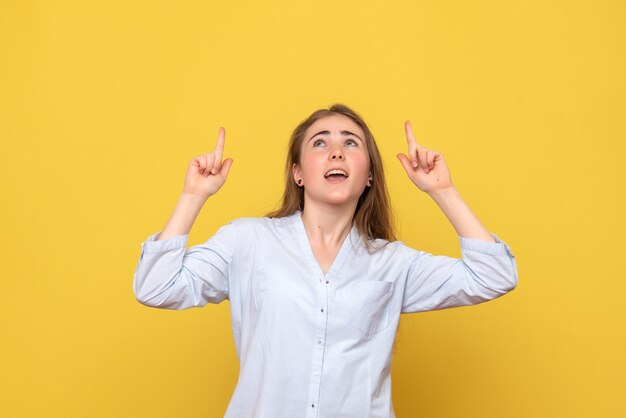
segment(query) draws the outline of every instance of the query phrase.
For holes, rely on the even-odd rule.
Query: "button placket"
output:
[[[324,363],[324,357],[327,326],[327,320],[328,290],[329,280],[320,279],[320,285],[317,291],[317,297],[321,315],[317,316],[315,332],[312,368],[312,373],[310,382],[308,418],[317,418],[319,397],[321,385],[321,374]]]

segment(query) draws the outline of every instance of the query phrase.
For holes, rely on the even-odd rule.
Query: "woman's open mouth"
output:
[[[326,180],[327,180],[332,183],[338,183],[343,181],[347,179],[348,175],[349,174],[345,171],[341,169],[333,169],[328,171],[325,175]]]

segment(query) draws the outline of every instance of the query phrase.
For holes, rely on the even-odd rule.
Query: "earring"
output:
[[[297,181],[298,185],[300,185],[302,184],[302,178],[298,179],[298,183]]]

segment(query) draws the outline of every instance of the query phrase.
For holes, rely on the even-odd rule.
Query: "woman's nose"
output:
[[[340,149],[336,149],[338,150],[333,150],[331,154],[331,159],[340,159],[340,160],[344,158],[342,153]]]

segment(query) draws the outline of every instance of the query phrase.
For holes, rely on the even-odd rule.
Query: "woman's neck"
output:
[[[318,205],[305,205],[302,215],[302,220],[306,230],[309,239],[325,246],[333,246],[340,245],[352,228],[352,224],[355,208],[321,207]]]

